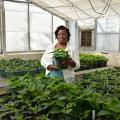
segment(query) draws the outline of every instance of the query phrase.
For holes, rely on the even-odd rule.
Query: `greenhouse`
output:
[[[120,1],[118,0],[0,0],[0,120],[120,120]]]

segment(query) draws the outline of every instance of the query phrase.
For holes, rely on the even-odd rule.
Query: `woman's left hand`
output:
[[[76,64],[74,60],[70,59],[66,60],[63,60],[62,64],[65,66],[69,66],[73,68],[77,65]]]
[[[68,66],[72,67],[73,69],[76,65],[76,64],[74,60],[70,59],[69,61],[68,59]]]

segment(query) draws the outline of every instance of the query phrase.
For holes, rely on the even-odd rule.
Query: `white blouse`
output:
[[[55,48],[56,44],[56,43],[49,46],[48,47],[44,53],[41,59],[41,64],[46,70],[46,74],[47,76],[50,71],[48,70],[47,69],[48,65],[52,65],[53,63],[53,54],[50,53],[53,52]],[[80,63],[79,52],[77,51],[72,50],[70,46],[67,44],[67,46],[65,50],[69,52],[69,54],[71,57],[76,63],[76,64],[75,68],[72,69],[76,70],[80,68]]]

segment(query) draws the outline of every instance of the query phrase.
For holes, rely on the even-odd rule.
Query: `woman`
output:
[[[66,61],[65,61],[62,63],[63,65],[68,67],[71,68],[78,69],[80,67],[79,60],[79,53],[78,55],[76,54],[75,56],[75,53],[73,57],[72,53],[73,55],[73,52],[71,48],[68,44],[70,36],[70,34],[69,29],[64,26],[60,25],[62,26],[57,27],[56,31],[55,32],[55,36],[57,41],[52,45],[48,47],[44,54],[43,55],[41,59],[41,63],[46,70],[46,75],[50,77],[58,77],[62,79],[64,79],[64,71],[59,69],[59,67],[58,66],[54,64],[53,59],[53,55],[51,54],[50,53],[54,51],[56,48],[65,49],[63,50],[68,50],[71,58]]]

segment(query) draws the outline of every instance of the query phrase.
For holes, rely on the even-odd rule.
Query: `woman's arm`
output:
[[[49,46],[44,53],[41,59],[41,65],[46,69],[50,71],[53,70],[58,70],[58,67],[54,65],[53,64],[53,55],[51,53],[53,50],[53,46]]]
[[[41,58],[41,65],[46,69],[47,69],[48,65],[52,65],[53,64],[52,60],[52,56],[53,57],[51,53],[52,49],[52,46],[48,46],[48,47],[45,51],[42,57]]]

